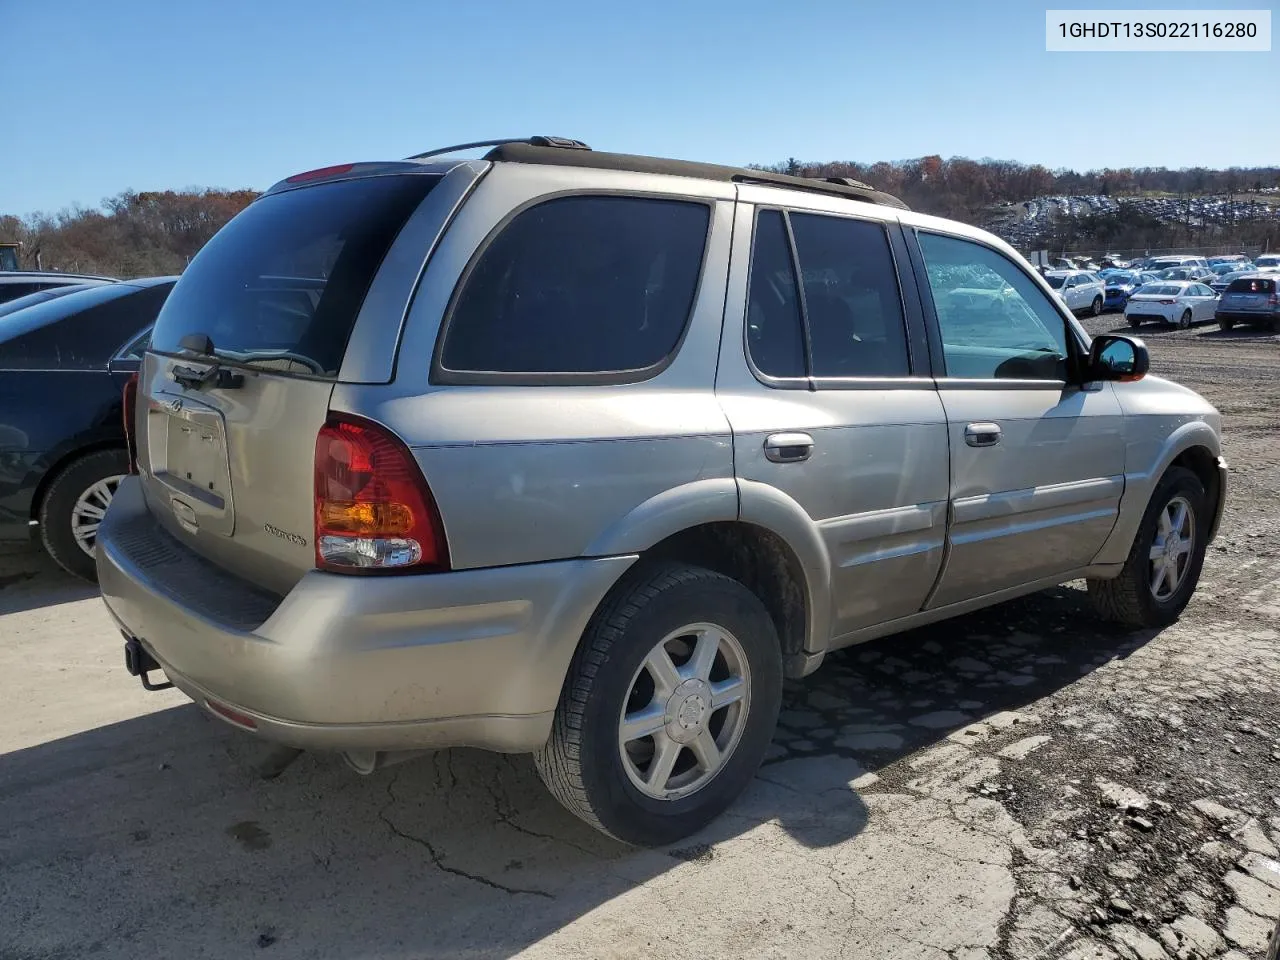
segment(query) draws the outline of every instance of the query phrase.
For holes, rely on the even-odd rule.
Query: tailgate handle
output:
[[[814,441],[810,435],[803,433],[781,433],[768,436],[763,443],[766,457],[769,461],[777,463],[800,462],[808,460],[813,453]]]
[[[215,364],[203,370],[192,367],[176,366],[169,373],[170,379],[187,389],[195,389],[205,386],[210,380],[214,380],[214,386],[225,389],[233,389],[242,387],[244,383],[244,375],[222,368]]]

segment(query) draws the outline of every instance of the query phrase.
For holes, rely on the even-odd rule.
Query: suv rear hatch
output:
[[[190,263],[159,315],[139,385],[137,428],[139,470],[149,511],[175,539],[225,570],[283,595],[315,564],[313,495],[316,444],[360,307],[394,239],[440,177],[425,173],[401,173],[308,183],[260,197],[219,232]],[[413,288],[411,277],[405,284],[405,304]]]
[[[1273,310],[1277,291],[1277,280],[1269,277],[1241,277],[1231,282],[1221,297],[1218,310],[1233,312],[1267,312]]]

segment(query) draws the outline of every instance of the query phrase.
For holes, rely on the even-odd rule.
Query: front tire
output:
[[[1210,510],[1203,484],[1193,472],[1181,467],[1171,467],[1162,478],[1150,500],[1131,549],[1119,576],[1109,580],[1088,580],[1088,591],[1098,613],[1106,619],[1136,627],[1155,628],[1166,626],[1178,620],[1194,592],[1202,569],[1210,523]]]
[[[98,526],[120,481],[128,471],[128,456],[124,450],[107,449],[88,454],[73,461],[61,470],[51,483],[41,503],[38,515],[42,543],[49,554],[66,572],[95,583],[97,579],[94,551]]]
[[[534,756],[538,772],[551,793],[571,812],[598,829],[628,843],[649,847],[674,842],[706,826],[739,795],[756,773],[774,733],[782,692],[782,654],[773,622],[760,600],[740,582],[706,569],[679,563],[665,563],[634,570],[592,617],[570,668],[547,744]]]

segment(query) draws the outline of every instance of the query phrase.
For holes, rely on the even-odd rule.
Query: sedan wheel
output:
[[[1099,316],[1102,312],[1103,308],[1103,301],[1102,297],[1095,297],[1091,306],[1092,315],[1095,317]]]
[[[93,556],[99,526],[123,477],[122,475],[114,475],[95,482],[77,498],[73,507],[70,523],[73,536],[77,545],[89,557]]]
[[[71,462],[55,476],[41,502],[38,514],[41,538],[46,550],[57,563],[70,573],[88,580],[96,579],[95,551],[100,527],[118,487],[129,469],[128,455],[122,450],[107,449],[93,452]]]
[[[1178,322],[1178,327],[1181,329],[1188,329],[1192,326],[1193,312],[1189,309],[1183,312]]]

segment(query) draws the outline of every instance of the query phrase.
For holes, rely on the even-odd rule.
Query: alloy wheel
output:
[[[89,556],[93,556],[99,526],[123,477],[122,474],[101,479],[82,492],[75,502],[71,515],[71,526],[73,535],[78,546]]]
[[[1195,519],[1190,503],[1183,497],[1179,496],[1172,499],[1160,513],[1154,538],[1149,554],[1149,586],[1152,596],[1159,601],[1166,601],[1176,592],[1183,581],[1191,564],[1195,539]]]
[[[709,784],[732,755],[745,729],[751,698],[750,670],[742,644],[727,629],[711,623],[693,623],[671,632],[652,648],[633,677],[618,722],[618,743],[623,766],[632,784],[647,797],[672,801],[691,794]]]

